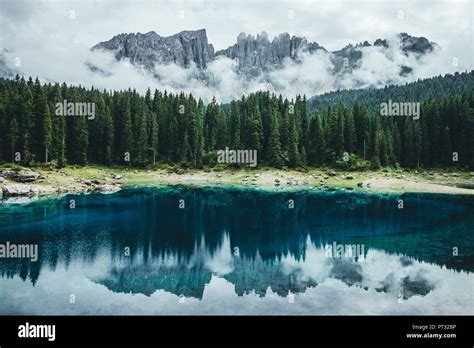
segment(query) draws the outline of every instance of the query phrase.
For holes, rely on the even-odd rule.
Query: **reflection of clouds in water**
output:
[[[234,270],[233,261],[233,257],[230,240],[230,237],[228,233],[224,233],[221,245],[217,248],[212,257],[206,259],[205,263],[207,270],[208,268],[211,272],[221,276],[230,273]]]
[[[188,269],[199,268],[204,268],[211,272],[221,276],[229,273],[233,271],[233,263],[234,257],[231,248],[230,237],[228,233],[223,233],[221,243],[217,245],[217,248],[211,252],[208,248],[204,238],[196,242],[192,254],[188,257],[180,257],[176,251],[167,249],[164,250],[158,255],[149,260],[145,260],[146,253],[139,247],[134,254],[133,258],[128,259],[122,256],[120,258],[120,264],[118,268],[125,268],[129,267],[138,268],[143,268],[143,264],[149,264],[150,267],[155,269],[160,268],[170,269],[183,266]],[[118,266],[111,263],[110,267]]]
[[[401,295],[406,299],[416,295],[425,296],[431,293],[443,293],[448,297],[448,293],[453,291],[452,286],[460,282],[466,285],[466,295],[474,296],[474,281],[472,273],[452,271],[437,265],[423,262],[419,262],[404,256],[389,254],[383,251],[374,249],[369,250],[366,257],[360,261],[356,262],[352,259],[327,258],[324,254],[324,248],[318,247],[308,242],[306,250],[306,262],[297,262],[291,257],[284,258],[281,262],[286,272],[290,274],[299,270],[303,276],[317,279],[320,284],[326,281],[330,278],[339,280],[348,285],[354,285],[367,290],[374,290],[380,293],[386,293],[396,297]],[[467,303],[473,303],[472,297]]]
[[[288,274],[295,273],[298,271],[306,278],[310,278],[314,280],[318,283],[321,283],[329,277],[331,268],[330,265],[330,258],[326,257],[323,249],[312,244],[308,236],[305,254],[305,261],[302,262],[289,255],[282,258],[281,263],[281,267],[284,273]]]
[[[105,255],[97,258],[93,266],[86,267],[82,264],[72,263],[69,268],[59,267],[54,271],[42,269],[42,275],[34,287],[16,277],[12,279],[0,278],[2,296],[0,300],[0,313],[73,314],[474,314],[474,302],[473,297],[474,281],[472,273],[452,271],[440,266],[406,259],[398,255],[391,255],[379,250],[369,250],[365,259],[361,263],[343,259],[339,260],[325,257],[323,248],[315,246],[308,240],[305,261],[297,260],[289,255],[273,262],[263,261],[259,256],[252,261],[234,257],[230,245],[230,240],[226,234],[217,253],[213,257],[203,248],[204,244],[196,248],[196,255],[184,264],[192,278],[199,278],[196,274],[197,270],[214,273],[205,282],[202,298],[186,298],[184,304],[179,303],[177,294],[158,289],[148,296],[138,293],[112,292],[105,286],[89,280],[110,276],[110,260]],[[299,281],[315,280],[318,286],[307,287],[303,292],[294,294],[295,300],[291,303],[279,293],[279,288],[271,284],[267,287],[265,296],[261,297],[254,291],[246,292],[240,296],[236,296],[237,282],[252,275],[258,280],[267,279],[274,281],[283,275],[295,278]],[[184,266],[174,255],[169,254],[147,266],[150,273],[134,275],[147,277],[160,270],[178,268]],[[76,294],[76,305],[68,304],[69,294]],[[401,292],[405,298],[400,304],[398,296]],[[245,276],[245,267],[253,269]],[[233,277],[234,273],[240,273],[243,277]],[[139,261],[134,261],[135,265],[139,268]],[[415,295],[421,291],[425,296]]]

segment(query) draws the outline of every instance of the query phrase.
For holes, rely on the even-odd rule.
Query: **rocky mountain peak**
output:
[[[214,58],[214,49],[212,45],[208,43],[206,30],[204,29],[193,31],[183,31],[177,34],[167,37],[161,36],[155,32],[151,31],[145,34],[140,33],[124,34],[120,34],[107,41],[99,43],[92,48],[94,50],[98,49],[107,50],[114,52],[115,57],[118,61],[127,58],[134,64],[143,66],[148,69],[152,69],[156,63],[163,64],[174,63],[186,68],[193,63],[199,68],[204,69]]]
[[[282,33],[275,37],[270,41],[266,32],[263,32],[255,37],[241,32],[237,38],[237,43],[230,47],[216,52],[216,56],[224,56],[228,58],[237,60],[239,69],[241,71],[252,74],[257,74],[261,71],[270,70],[281,65],[286,58],[297,60],[299,52],[307,51],[311,53],[319,49],[325,49],[316,43],[308,43],[306,39],[294,36],[290,37],[289,33]]]
[[[415,53],[419,55],[425,54],[430,52],[439,47],[436,43],[431,42],[424,37],[415,37],[411,36],[406,33],[402,32],[403,33],[398,34],[398,39],[399,38],[402,51],[406,53],[408,52]]]
[[[304,37],[292,36],[288,33],[282,33],[276,36],[270,41],[268,34],[264,31],[254,36],[243,32],[238,35],[236,43],[225,49],[215,52],[213,46],[208,42],[206,30],[201,29],[190,31],[184,31],[168,37],[162,36],[153,31],[144,34],[140,33],[120,34],[107,41],[95,45],[92,49],[99,49],[111,51],[117,60],[128,59],[133,64],[142,66],[153,72],[155,64],[175,64],[186,69],[194,65],[200,70],[198,75],[200,79],[206,79],[205,70],[209,64],[220,57],[225,57],[236,61],[236,72],[251,77],[255,77],[280,68],[289,60],[298,63],[302,61],[304,55],[310,55],[319,52],[327,54],[332,64],[332,73],[342,78],[361,66],[364,56],[364,50],[373,47],[378,47],[383,51],[387,50],[387,56],[390,46],[396,45],[406,55],[414,54],[418,58],[433,51],[438,45],[422,37],[416,37],[403,33],[397,34],[398,44],[395,40],[378,39],[371,45],[367,40],[354,45],[350,44],[339,50],[330,52],[315,42],[310,42]],[[408,66],[401,66],[400,77],[411,73],[412,68]],[[100,68],[90,67],[92,71],[101,72]],[[104,76],[107,72],[103,71]]]

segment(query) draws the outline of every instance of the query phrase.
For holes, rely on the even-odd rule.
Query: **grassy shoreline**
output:
[[[147,186],[186,185],[252,187],[270,190],[284,191],[289,190],[324,189],[345,189],[357,191],[380,193],[394,193],[417,192],[449,194],[461,194],[470,195],[474,194],[474,174],[465,171],[441,170],[428,170],[424,171],[383,169],[376,171],[370,171],[352,172],[327,168],[312,168],[304,172],[293,170],[283,170],[268,168],[248,169],[229,169],[215,168],[211,170],[182,169],[174,171],[168,168],[154,169],[141,169],[118,167],[92,166],[78,167],[67,167],[59,170],[38,166],[30,168],[13,167],[14,170],[34,171],[41,176],[40,180],[30,183],[20,184],[8,179],[4,179],[0,186],[9,185],[28,185],[34,187],[38,196],[55,195],[67,193],[91,192],[101,185],[120,188]],[[0,171],[12,167],[7,165],[1,165]]]

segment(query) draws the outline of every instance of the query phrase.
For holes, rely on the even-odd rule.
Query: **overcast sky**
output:
[[[21,58],[21,71],[49,79],[61,79],[68,82],[81,82],[87,84],[87,80],[78,81],[77,70],[73,63],[88,60],[88,49],[100,41],[105,41],[120,33],[154,31],[163,36],[171,35],[183,30],[206,29],[209,41],[218,51],[235,43],[237,35],[241,32],[256,34],[266,30],[271,40],[275,35],[284,32],[305,37],[331,50],[337,50],[350,43],[357,43],[366,40],[372,43],[375,39],[387,37],[393,33],[406,32],[414,36],[423,36],[439,44],[445,53],[459,61],[459,70],[471,70],[474,59],[473,34],[474,1],[468,1],[346,1],[272,1],[261,0],[243,1],[212,1],[92,0],[71,1],[59,0],[36,1],[14,0],[0,0],[0,48],[9,50],[7,64],[12,64],[14,58]]]
[[[0,5],[2,20],[2,47],[15,46],[35,39],[50,40],[57,36],[72,40],[77,40],[91,46],[100,41],[106,40],[118,33],[155,31],[161,35],[171,35],[183,30],[207,29],[209,39],[216,49],[225,48],[234,43],[238,34],[244,32],[255,34],[265,31],[272,37],[282,32],[304,36],[332,50],[340,48],[349,42],[371,41],[394,32],[406,32],[415,36],[424,36],[443,45],[451,41],[466,44],[473,34],[472,19],[474,9],[472,1],[362,1],[358,0],[294,1],[239,0],[213,1],[89,0],[76,1],[54,0],[45,1],[1,0]],[[71,11],[75,11],[75,19],[71,19]]]

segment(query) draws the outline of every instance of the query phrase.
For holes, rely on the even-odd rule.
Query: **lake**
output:
[[[246,314],[309,314],[313,315],[370,314],[394,315],[403,314],[474,314],[474,196],[419,194],[382,194],[342,191],[266,191],[253,188],[244,189],[229,187],[186,187],[129,188],[111,195],[93,194],[66,195],[60,198],[44,198],[25,204],[1,204],[0,209],[0,244],[33,244],[38,246],[37,262],[27,258],[0,258],[0,314],[174,314],[178,315],[207,314],[241,315]]]

